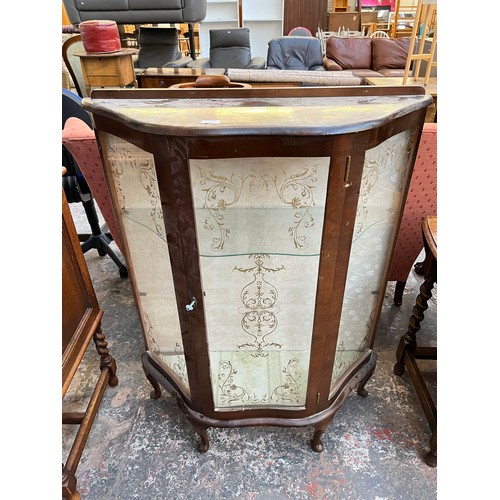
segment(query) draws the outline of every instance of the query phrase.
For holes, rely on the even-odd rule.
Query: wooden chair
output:
[[[316,39],[317,37],[320,41],[322,53],[323,56],[327,55],[326,54],[326,43],[329,37],[333,35],[334,33],[330,31],[325,31],[318,27],[318,29],[316,33]]]
[[[376,31],[375,31],[369,36],[372,38],[390,38],[388,34],[384,31],[378,30]]]
[[[62,497],[72,500],[80,500],[80,494],[77,489],[76,471],[107,386],[114,387],[118,384],[116,361],[109,351],[107,342],[101,326],[102,313],[81,247],[69,206],[63,188],[62,195],[62,250],[61,254],[62,266],[62,380],[62,423],[77,427],[76,434],[65,462],[62,466]],[[100,368],[91,396],[87,401],[85,411],[69,411],[64,399],[77,372],[92,339],[94,343],[101,362],[94,368]],[[63,167],[63,175],[66,173]]]
[[[420,77],[421,62],[426,62],[427,64],[423,81],[424,86],[429,83],[432,68],[438,67],[435,57],[437,46],[437,26],[436,22],[437,16],[437,1],[429,0],[419,0],[415,17],[414,24],[411,36],[410,45],[402,84],[406,85],[408,79],[412,71],[413,82]],[[434,31],[429,53],[424,53],[425,47],[424,41],[428,36],[432,25]],[[418,45],[418,51],[413,50]],[[414,62],[413,70],[411,69]]]
[[[407,198],[392,260],[388,281],[397,281],[394,297],[394,303],[399,306],[402,302],[403,294],[408,276],[412,267],[423,248],[420,223],[422,217],[428,214],[437,213],[437,123],[425,123],[422,133]]]
[[[369,22],[365,23],[361,23],[361,35],[364,36],[371,36],[372,33],[376,32],[377,28],[377,23],[375,22]]]
[[[124,256],[124,251],[117,223],[111,204],[111,200],[105,179],[103,167],[94,133],[90,126],[90,115],[80,106],[80,98],[74,93],[62,89],[62,131],[63,165],[68,167],[68,171],[63,177],[63,186],[69,203],[82,202],[92,234],[79,234],[79,238],[82,243],[82,249],[84,253],[95,248],[101,256],[108,255],[118,267],[120,276],[124,278],[128,276],[128,270],[109,245],[113,239]],[[100,227],[98,217],[94,203],[94,196],[107,226]]]
[[[416,393],[431,429],[430,450],[425,456],[426,463],[432,467],[436,467],[437,463],[437,410],[423,378],[416,360],[437,360],[437,347],[429,346],[417,346],[417,333],[420,329],[420,324],[424,317],[424,313],[428,308],[427,304],[432,296],[432,290],[437,280],[437,216],[426,216],[421,219],[421,229],[425,254],[425,259],[423,264],[424,274],[424,281],[420,288],[409,322],[407,331],[400,339],[396,354],[397,361],[393,369],[394,373],[399,376],[403,375],[406,368],[414,386]]]
[[[85,51],[81,39],[81,35],[77,34],[65,41],[62,46],[62,57],[67,69],[70,74],[73,81],[74,87],[77,93],[81,97],[88,97],[86,90],[84,78],[80,58],[74,55],[75,53]]]

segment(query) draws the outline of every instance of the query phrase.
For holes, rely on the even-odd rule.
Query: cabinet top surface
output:
[[[83,107],[98,116],[103,116],[126,125],[135,130],[163,135],[186,136],[255,135],[331,135],[372,129],[419,109],[427,107],[433,99],[424,93],[411,95],[408,87],[391,95],[371,93],[368,88],[359,90],[355,95],[344,95],[327,88],[310,90],[304,89],[290,89],[277,95],[265,91],[214,89],[207,91],[198,89],[190,91],[174,90],[155,91],[148,94],[135,91],[126,91],[121,94],[117,91],[99,93],[97,98],[83,98]]]

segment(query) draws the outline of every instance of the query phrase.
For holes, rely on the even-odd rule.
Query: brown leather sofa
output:
[[[350,37],[344,37],[330,36],[326,43],[326,53],[322,63],[327,71],[350,71],[355,77],[363,78],[363,84],[366,77],[403,77],[410,43],[410,37],[392,39],[388,38]]]

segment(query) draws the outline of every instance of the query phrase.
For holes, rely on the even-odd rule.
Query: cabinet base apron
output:
[[[377,354],[368,348],[342,377],[337,383],[329,400],[329,406],[321,411],[302,418],[277,417],[218,419],[208,417],[190,408],[190,401],[182,396],[183,392],[155,359],[155,355],[149,351],[144,352],[141,357],[144,373],[153,387],[151,394],[151,399],[158,399],[161,395],[161,386],[175,398],[179,407],[193,426],[199,437],[198,451],[205,452],[209,449],[208,429],[212,427],[229,428],[257,426],[298,427],[305,427],[310,426],[314,428],[314,432],[311,442],[311,447],[315,452],[320,452],[324,449],[321,437],[337,411],[345,401],[352,390],[356,389],[357,394],[363,397],[368,395],[365,386],[375,370]]]

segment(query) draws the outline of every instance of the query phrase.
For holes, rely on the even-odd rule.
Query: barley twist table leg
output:
[[[108,345],[105,339],[105,335],[104,335],[100,326],[93,335],[93,339],[97,350],[100,357],[100,366],[101,370],[107,368],[110,372],[109,385],[113,387],[118,384],[118,379],[116,375],[117,370],[115,358],[109,353],[109,351],[107,347]]]
[[[420,324],[424,318],[424,313],[428,307],[428,302],[432,296],[432,290],[434,286],[434,280],[426,278],[420,288],[412,314],[410,318],[407,332],[401,337],[396,354],[397,361],[393,370],[395,374],[401,376],[405,372],[404,357],[405,351],[409,351],[414,352],[416,347],[416,334],[420,329]]]

